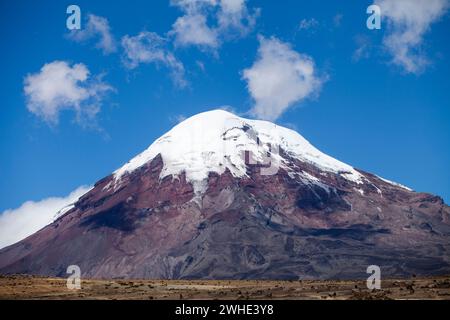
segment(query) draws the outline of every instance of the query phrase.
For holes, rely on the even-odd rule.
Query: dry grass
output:
[[[300,299],[432,299],[450,299],[450,277],[416,278],[405,280],[382,280],[382,289],[374,291],[368,290],[364,281],[316,281],[312,280],[296,281],[235,281],[222,280],[218,281],[186,280],[82,280],[82,290],[67,290],[65,279],[15,275],[13,276],[0,276],[0,299],[178,299]]]

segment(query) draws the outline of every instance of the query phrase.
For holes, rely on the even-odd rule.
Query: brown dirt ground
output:
[[[66,286],[66,279],[58,278],[48,278],[32,276],[13,275],[11,276],[0,276],[0,299],[108,299],[112,300],[133,299],[228,299],[232,300],[237,299],[334,299],[338,300],[347,299],[375,299],[379,300],[388,299],[427,299],[450,300],[450,277],[416,278],[405,280],[383,280],[381,284],[383,289],[371,291],[367,289],[365,281],[316,281],[312,280],[294,281],[243,281],[213,280],[209,281],[195,280],[81,280],[81,290],[69,290]]]

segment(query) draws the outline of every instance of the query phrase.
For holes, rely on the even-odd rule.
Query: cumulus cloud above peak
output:
[[[172,30],[169,34],[175,36],[175,44],[178,46],[188,46],[193,45],[203,47],[217,48],[219,43],[217,31],[211,28],[207,24],[207,19],[205,15],[197,13],[192,14],[187,14],[178,18],[173,25]]]
[[[275,37],[267,38],[260,36],[258,41],[260,42],[257,59],[251,67],[243,71],[242,77],[247,83],[248,90],[254,101],[254,105],[250,112],[255,116],[261,119],[271,120],[275,120],[292,105],[318,93],[323,83],[323,78],[318,76],[314,61],[311,57],[299,53],[292,49],[291,45],[281,41]]]
[[[185,13],[175,21],[169,34],[174,37],[175,44],[182,47],[193,46],[214,50],[218,48],[223,41],[231,37],[242,37],[246,35],[253,29],[256,19],[259,14],[259,9],[256,9],[251,12],[247,7],[246,0],[172,0],[171,4],[181,9]],[[208,21],[212,22],[210,25]]]
[[[240,36],[244,36],[250,32],[255,26],[256,20],[260,13],[260,9],[256,9],[251,13],[248,8],[246,4],[245,0],[222,0],[220,4],[220,8],[218,12],[218,22],[219,30],[222,30],[225,35],[230,35],[232,36],[234,32],[240,35]]]
[[[102,81],[100,77],[95,77],[91,76],[87,66],[81,63],[71,65],[71,64],[65,61],[54,61],[44,65],[39,72],[27,75],[24,81],[24,90],[27,100],[27,106],[28,110],[45,121],[52,124],[57,124],[59,119],[60,111],[69,109],[73,110],[76,114],[77,121],[83,125],[87,125],[84,120],[92,121],[100,110],[102,98],[106,92],[112,90],[112,87]]]
[[[392,63],[402,68],[405,72],[417,74],[422,72],[430,62],[423,53],[422,47],[425,35],[430,29],[432,24],[439,20],[446,12],[450,6],[450,1],[446,0],[376,0],[375,2],[381,9],[382,19],[387,20],[387,33],[383,40],[383,45],[392,57]]]

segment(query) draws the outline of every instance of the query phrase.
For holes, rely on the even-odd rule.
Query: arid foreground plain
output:
[[[312,280],[294,281],[252,281],[223,280],[219,281],[187,280],[82,280],[81,290],[69,290],[66,286],[66,279],[16,275],[11,276],[0,276],[0,299],[105,299],[109,300],[134,299],[264,299],[318,299],[322,300],[331,299],[343,300],[348,299],[374,299],[378,300],[393,299],[425,299],[450,300],[450,276],[444,277],[417,278],[396,280],[383,280],[381,290],[368,290],[365,281],[316,281]]]

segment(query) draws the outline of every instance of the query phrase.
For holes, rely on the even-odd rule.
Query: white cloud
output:
[[[252,30],[256,22],[256,18],[259,16],[260,10],[256,9],[253,13],[250,13],[246,5],[246,0],[220,0],[220,8],[217,15],[218,23],[218,29],[226,35],[230,33],[237,32],[242,36],[244,36]]]
[[[449,7],[449,0],[376,0],[374,3],[381,7],[382,20],[386,19],[388,23],[388,34],[383,38],[383,43],[388,52],[392,55],[392,63],[399,66],[409,73],[417,74],[423,71],[429,63],[422,51],[422,45],[424,40],[424,36],[429,30],[431,25],[442,17]]]
[[[186,15],[179,17],[173,25],[173,28],[170,34],[175,35],[175,44],[178,46],[185,46],[194,45],[202,47],[209,47],[214,48],[218,47],[219,40],[218,39],[217,32],[209,27],[206,22],[207,18],[201,14],[186,14]]]
[[[54,61],[44,65],[38,73],[26,75],[24,82],[24,90],[27,100],[27,107],[29,111],[49,123],[54,124],[58,123],[60,112],[65,109],[71,109],[75,111],[78,121],[83,124],[84,117],[92,121],[100,110],[102,97],[108,91],[113,89],[102,81],[97,76],[96,78],[90,77],[89,69],[82,63],[71,65],[67,62],[63,61]]]
[[[73,30],[69,33],[68,38],[74,41],[79,42],[85,42],[92,39],[97,39],[96,47],[102,50],[104,54],[109,54],[115,52],[117,48],[116,46],[116,42],[111,32],[108,20],[106,18],[97,16],[89,13],[87,21],[86,26],[79,30]]]
[[[174,82],[179,86],[182,87],[186,86],[186,81],[184,76],[185,70],[183,65],[168,49],[166,40],[155,33],[144,31],[135,36],[124,36],[121,41],[125,55],[123,61],[126,67],[130,69],[135,69],[140,63],[152,63],[161,64],[169,68]]]
[[[185,47],[188,46],[197,46],[208,49],[216,50],[221,44],[226,39],[237,35],[241,37],[246,35],[253,29],[256,19],[259,14],[259,8],[250,13],[246,4],[246,0],[172,0],[171,4],[180,8],[185,14],[178,18],[173,25],[169,35],[174,36],[176,45]],[[208,25],[208,21],[213,22]]]
[[[19,241],[38,231],[53,221],[57,212],[63,208],[75,202],[83,195],[91,189],[91,187],[83,186],[78,188],[65,197],[52,197],[36,202],[32,201],[28,201],[22,204],[19,208],[6,210],[0,214],[0,248],[6,247]]]
[[[285,111],[295,103],[303,100],[317,93],[322,85],[323,81],[317,74],[316,68],[313,59],[307,55],[301,54],[293,50],[289,44],[282,42],[274,37],[268,39],[261,36],[259,37],[260,45],[258,51],[258,57],[251,68],[243,70],[243,79],[247,81],[247,89],[256,103],[250,112],[259,118],[269,120],[275,120]]]

